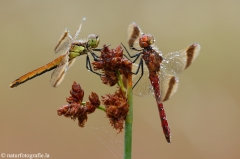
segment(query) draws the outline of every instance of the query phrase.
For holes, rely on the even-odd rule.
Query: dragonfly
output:
[[[139,58],[139,65],[135,64],[133,74],[137,75],[133,80],[134,85],[133,88],[133,94],[140,96],[146,96],[150,94],[153,94],[156,100],[160,118],[163,132],[168,143],[172,142],[171,141],[171,135],[165,111],[162,103],[170,98],[177,90],[179,81],[177,75],[183,72],[187,68],[189,67],[199,54],[200,50],[200,46],[198,43],[194,43],[186,48],[182,50],[166,54],[167,55],[163,56],[161,51],[159,51],[157,47],[154,43],[156,39],[150,34],[144,34],[138,25],[134,22],[128,26],[128,44],[131,50],[139,52],[132,55],[129,53],[125,46],[123,46],[130,57],[131,58],[135,58],[132,63],[135,63]],[[144,66],[143,60],[146,64]],[[139,74],[140,69],[141,73]]]
[[[54,52],[57,53],[61,52],[63,53],[59,57],[45,65],[30,72],[20,77],[14,81],[9,85],[11,89],[12,88],[19,86],[21,84],[25,83],[25,82],[43,74],[49,71],[54,70],[51,76],[50,84],[54,87],[57,87],[63,80],[65,76],[67,71],[73,64],[77,57],[81,56],[82,55],[87,55],[86,61],[86,65],[87,69],[93,72],[92,69],[88,53],[91,53],[95,61],[98,56],[92,51],[98,51],[102,49],[97,49],[100,40],[99,36],[94,34],[90,34],[86,41],[85,39],[77,40],[77,38],[79,35],[81,31],[82,25],[86,18],[83,18],[82,21],[73,37],[70,34],[70,32],[67,28],[60,37],[60,38],[55,48],[54,47]],[[95,72],[94,73],[98,74],[99,73]]]

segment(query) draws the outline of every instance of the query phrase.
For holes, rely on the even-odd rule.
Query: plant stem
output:
[[[120,74],[119,70],[117,71],[118,77],[118,83],[117,83],[119,87],[120,87],[122,91],[126,92],[123,82],[123,79],[121,75]]]
[[[100,110],[101,110],[105,112],[106,112],[106,108],[105,107],[100,105],[100,106],[96,108]],[[86,102],[83,102],[80,104],[85,105],[86,105]]]
[[[131,159],[132,149],[132,128],[133,116],[132,93],[132,76],[131,73],[128,77],[127,84],[127,95],[129,107],[128,115],[127,115],[125,123],[125,129],[124,146],[124,159]]]
[[[106,108],[104,106],[100,106],[96,108],[100,110],[101,110],[105,112],[106,112]]]

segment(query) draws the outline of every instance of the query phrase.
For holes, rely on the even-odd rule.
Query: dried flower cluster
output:
[[[84,125],[86,122],[88,118],[87,115],[93,113],[98,106],[99,108],[100,102],[98,95],[95,93],[93,91],[89,97],[89,101],[91,102],[86,102],[85,106],[84,104],[83,106],[82,101],[84,96],[84,92],[80,86],[80,85],[75,82],[74,82],[72,86],[72,90],[70,92],[71,96],[69,96],[66,100],[68,103],[68,105],[63,106],[58,109],[57,112],[59,116],[63,115],[66,117],[71,117],[71,119],[76,120],[74,119],[78,118],[78,124],[80,127],[84,127]]]
[[[105,105],[107,117],[109,118],[110,122],[110,123],[114,128],[120,132],[122,131],[124,122],[126,118],[129,109],[129,105],[127,101],[125,93],[119,88],[113,95],[109,94],[104,96],[102,96],[102,103]]]
[[[100,70],[102,71],[104,75],[100,77],[102,78],[100,79],[104,82],[103,83],[108,85],[113,86],[118,82],[118,78],[117,73],[119,70],[120,74],[123,74],[125,78],[128,78],[128,74],[131,74],[132,62],[129,60],[123,57],[123,50],[121,46],[119,46],[115,49],[110,49],[108,46],[104,45],[102,51],[101,49],[101,54],[98,61],[95,61],[91,64],[93,64],[94,70]]]
[[[70,92],[71,96],[69,96],[66,100],[68,103],[68,105],[63,106],[57,111],[59,116],[63,115],[66,117],[70,117],[74,120],[77,118],[79,122],[79,126],[83,127],[87,120],[87,115],[94,112],[96,108],[100,109],[105,110],[106,114],[110,121],[110,123],[118,132],[122,132],[124,122],[128,113],[129,105],[126,97],[126,93],[120,88],[113,94],[108,94],[102,97],[102,102],[105,108],[101,107],[98,95],[96,93],[92,93],[89,97],[90,102],[86,102],[86,104],[82,103],[84,92],[80,86],[75,81],[72,86],[72,90]],[[104,45],[100,56],[97,60],[92,63],[95,70],[102,70],[103,74],[100,79],[104,82],[102,83],[112,86],[119,82],[122,78],[119,79],[120,75],[124,76],[125,81],[133,73],[131,72],[132,66],[132,62],[129,60],[123,57],[123,50],[121,46],[119,46],[115,49],[110,49],[108,46]]]

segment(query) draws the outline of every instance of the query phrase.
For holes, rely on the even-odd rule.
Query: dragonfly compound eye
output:
[[[99,36],[94,34],[90,34],[88,37],[88,46],[90,46],[92,48],[96,48],[98,45],[100,41],[100,40]]]
[[[139,44],[141,48],[144,48],[149,46],[153,44],[155,40],[153,36],[150,34],[143,34],[139,39]]]

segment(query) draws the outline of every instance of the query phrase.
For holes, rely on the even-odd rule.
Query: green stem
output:
[[[133,115],[133,111],[132,94],[132,76],[133,75],[129,74],[127,80],[127,98],[129,106],[129,109],[127,117],[126,115],[125,125],[124,142],[124,159],[131,159],[132,151],[132,129]],[[126,90],[123,84],[123,80],[122,79],[119,71],[117,71],[118,75],[118,86],[125,92]]]
[[[100,110],[101,110],[105,112],[106,112],[106,108],[104,106],[100,106],[96,108]],[[85,105],[86,105],[86,102],[83,102],[80,104]]]
[[[104,106],[100,106],[96,108],[100,110],[101,110],[105,112],[106,112],[106,108]]]
[[[119,70],[117,71],[118,77],[118,83],[117,81],[118,86],[122,89],[122,91],[126,92],[126,91],[123,84],[123,80],[120,74]]]
[[[128,114],[126,118],[125,125],[125,131],[124,148],[124,159],[131,159],[132,149],[132,129],[133,115],[133,111],[132,94],[132,82],[131,77],[132,79],[132,77],[131,76],[127,78],[131,80],[128,81],[127,98],[128,98],[129,110]]]

